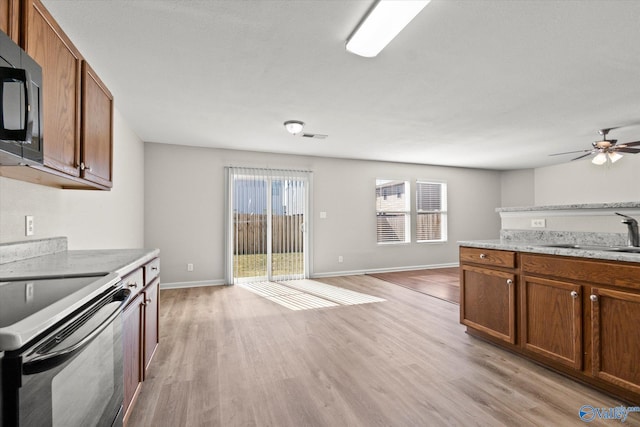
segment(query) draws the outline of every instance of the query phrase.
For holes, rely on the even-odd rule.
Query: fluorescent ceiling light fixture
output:
[[[360,56],[367,57],[375,57],[431,0],[379,0],[361,22],[354,32],[347,41],[346,48],[349,51]]]
[[[293,135],[295,135],[301,132],[303,128],[304,124],[304,122],[296,120],[290,120],[284,122],[284,125],[287,131]]]

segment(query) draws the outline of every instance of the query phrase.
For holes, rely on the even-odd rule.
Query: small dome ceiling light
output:
[[[289,120],[284,122],[284,125],[287,131],[293,135],[295,135],[299,134],[302,130],[304,126],[304,122],[296,120]]]

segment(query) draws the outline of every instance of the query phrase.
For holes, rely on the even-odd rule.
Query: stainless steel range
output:
[[[129,289],[123,289],[116,274],[99,276],[40,278],[0,281],[0,363],[2,415],[0,426],[107,426],[122,425],[123,378],[122,326],[121,311],[130,294]]]

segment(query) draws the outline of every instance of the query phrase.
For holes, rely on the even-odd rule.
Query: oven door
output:
[[[20,426],[109,426],[122,424],[123,383],[122,308],[131,292],[116,287],[89,307],[39,342],[23,356],[21,370],[21,386],[18,391],[18,414]]]

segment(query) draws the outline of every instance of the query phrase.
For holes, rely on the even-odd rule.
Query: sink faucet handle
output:
[[[622,223],[626,224],[628,228],[628,246],[639,247],[640,245],[640,236],[638,224],[637,220],[631,217],[615,212],[616,214],[623,217]]]
[[[637,220],[629,216],[616,212],[614,213],[626,219],[622,221],[622,222],[626,224],[633,223],[637,223]]]

